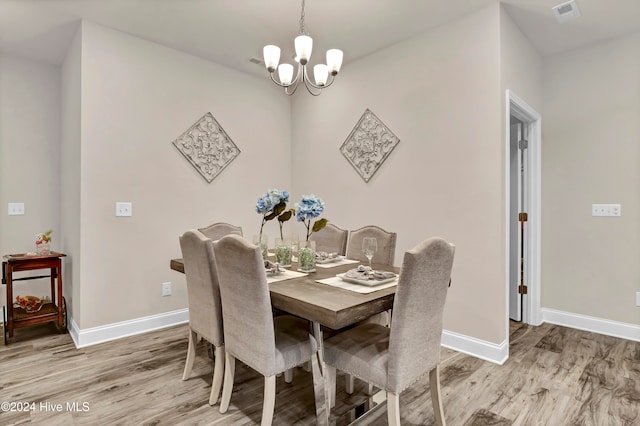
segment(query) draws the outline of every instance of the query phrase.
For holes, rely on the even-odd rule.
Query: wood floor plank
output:
[[[36,409],[22,412],[0,412],[0,424],[95,425],[254,425],[260,423],[264,382],[262,376],[238,361],[234,389],[228,413],[220,414],[218,405],[208,406],[213,367],[205,342],[198,343],[192,375],[187,381],[181,380],[187,349],[187,326],[180,326],[76,350],[68,335],[56,333],[43,326],[16,330],[16,336],[8,346],[0,345],[0,401],[31,402],[37,405]],[[510,357],[502,367],[446,348],[441,349],[441,388],[445,417],[449,425],[636,425],[640,425],[640,343],[547,324],[535,327],[513,322],[510,327]],[[291,385],[278,376],[274,425],[315,425],[312,376],[302,368],[296,368]],[[403,425],[432,425],[434,421],[427,374],[400,395],[400,408]],[[356,380],[355,392],[349,396],[344,389],[344,376],[338,373],[336,407],[331,410],[331,420],[339,426],[345,423],[353,407],[369,400],[366,384]],[[386,407],[382,406],[366,420],[366,425],[386,425]],[[62,410],[45,408],[62,404]]]

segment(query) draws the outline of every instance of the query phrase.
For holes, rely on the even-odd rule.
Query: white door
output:
[[[508,316],[505,323],[507,335],[509,332],[509,318],[539,326],[541,322],[540,303],[540,245],[541,231],[540,210],[541,188],[541,116],[523,100],[511,91],[506,91],[505,131],[507,135],[505,150],[509,153],[505,157],[505,184],[507,192],[506,215],[506,258],[506,283]],[[527,213],[527,220],[522,222],[518,216],[519,213]],[[518,291],[520,286],[526,293],[522,294]],[[518,144],[522,140],[528,143]]]
[[[510,188],[511,192],[510,197],[511,202],[510,211],[510,250],[509,303],[509,315],[512,320],[522,321],[523,315],[523,299],[528,277],[528,240],[527,236],[528,232],[527,221],[528,217],[527,194],[528,183],[527,150],[528,146],[527,133],[528,123],[524,123],[511,115],[510,138]]]

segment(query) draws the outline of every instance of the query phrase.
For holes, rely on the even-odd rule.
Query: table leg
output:
[[[9,338],[13,337],[14,325],[13,319],[14,313],[13,303],[12,280],[12,268],[11,264],[7,264],[6,285],[6,291],[7,301],[6,299],[7,307],[7,324],[8,334]]]
[[[319,372],[323,382],[324,404],[326,412],[323,414],[328,424],[330,418],[330,413],[332,402],[331,394],[332,390],[335,390],[335,375],[328,374],[327,368],[324,362],[324,350],[323,335],[320,323],[314,321],[312,322],[313,328],[313,333],[317,343],[318,347]]]
[[[57,268],[51,268],[50,271],[50,283],[51,299],[52,303],[56,303],[55,282]]]
[[[57,289],[57,296],[58,318],[58,325],[60,328],[64,328],[63,315],[63,308],[62,279],[62,272],[61,263],[62,265],[61,259],[58,259],[56,263]],[[52,288],[53,286],[53,277],[52,279]]]

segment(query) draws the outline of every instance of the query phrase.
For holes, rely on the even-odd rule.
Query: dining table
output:
[[[391,311],[398,281],[376,286],[353,285],[337,278],[337,274],[343,274],[362,264],[358,261],[343,258],[335,263],[317,264],[314,272],[298,272],[296,262],[279,274],[272,277],[267,277],[272,305],[275,309],[311,321],[314,337],[318,343],[320,362],[322,366],[324,358],[323,330],[337,331],[355,324],[379,313]],[[180,258],[170,259],[170,269],[184,274],[184,261]],[[400,268],[394,266],[379,264],[371,264],[373,270],[399,273]]]

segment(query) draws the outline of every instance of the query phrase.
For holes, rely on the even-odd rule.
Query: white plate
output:
[[[316,259],[316,264],[323,264],[337,262],[342,261],[345,257],[340,255],[333,258],[327,258],[323,260],[320,260]]]
[[[344,281],[360,285],[369,286],[375,286],[391,282],[397,279],[397,275],[393,277],[386,278],[381,280],[362,280],[345,276],[345,273],[340,273],[335,275]]]

